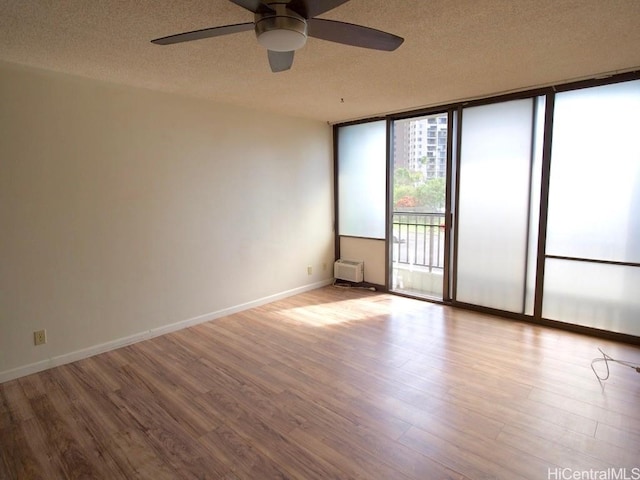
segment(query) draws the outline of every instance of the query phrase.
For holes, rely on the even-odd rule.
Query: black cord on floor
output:
[[[613,358],[609,355],[605,353],[602,349],[598,348],[598,349],[602,355],[602,358],[599,357],[592,360],[591,367],[594,373],[602,386],[602,382],[608,379],[610,375],[609,362],[615,363],[634,369],[638,373],[640,373],[640,365],[634,364],[630,362],[625,361],[617,360]],[[604,376],[599,375],[594,366],[594,363],[604,362],[606,367],[606,375]]]

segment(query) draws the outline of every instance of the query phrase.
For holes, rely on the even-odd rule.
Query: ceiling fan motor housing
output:
[[[305,19],[293,11],[286,8],[286,4],[276,3],[269,5],[276,13],[259,13],[255,14],[255,32],[259,44],[271,51],[282,52],[293,51],[298,49],[305,45],[307,37],[307,23]]]

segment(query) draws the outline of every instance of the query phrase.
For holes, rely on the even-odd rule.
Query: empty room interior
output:
[[[459,479],[640,479],[640,42],[639,0],[233,0],[58,2],[0,0],[0,479]]]

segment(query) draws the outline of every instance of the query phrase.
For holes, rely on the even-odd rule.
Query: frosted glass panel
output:
[[[640,263],[640,81],[635,81],[557,94],[555,103],[554,126],[552,150],[547,243],[547,254],[552,255]]]
[[[640,268],[566,260],[548,259],[546,263],[543,308],[543,317],[549,319],[633,335],[640,336]]]
[[[460,174],[458,239],[457,284],[456,300],[513,312],[523,312],[528,220],[530,169],[532,152],[533,100],[529,99],[463,109]]]
[[[338,234],[342,235],[385,239],[386,199],[386,121],[378,121],[369,123],[340,127],[338,131],[338,187],[339,217]]]

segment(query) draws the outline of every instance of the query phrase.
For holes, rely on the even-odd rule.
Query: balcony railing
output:
[[[445,224],[445,217],[443,213],[432,213],[402,212],[398,211],[393,213],[393,263],[413,265],[427,268],[429,272],[436,270],[442,270],[444,266],[444,250],[445,240],[444,236]]]

